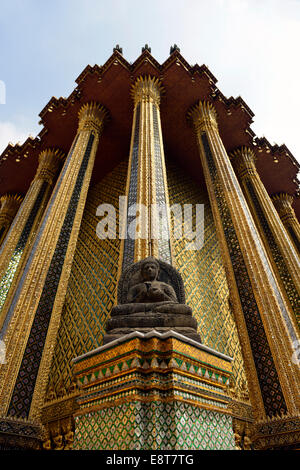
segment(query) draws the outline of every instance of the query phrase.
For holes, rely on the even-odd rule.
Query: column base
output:
[[[75,434],[73,448],[77,450],[85,449],[102,450],[120,450],[221,449],[235,449],[230,402],[227,392],[227,388],[232,371],[230,358],[171,330],[163,334],[153,330],[147,333],[134,332],[75,359],[74,360],[74,373],[81,390],[81,395],[77,400],[80,409],[75,413]]]
[[[42,426],[30,422],[26,420],[9,417],[0,417],[0,450],[38,450],[42,448],[42,441],[43,431]]]
[[[291,449],[300,450],[300,416],[295,416],[283,415],[267,420],[269,421],[254,423],[252,434],[253,448],[257,450],[287,450]]]

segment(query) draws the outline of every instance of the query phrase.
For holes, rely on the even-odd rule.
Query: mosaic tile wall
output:
[[[180,169],[173,164],[167,162],[167,169],[170,204],[204,204],[204,246],[200,251],[184,250],[185,244],[184,239],[174,240],[174,253],[176,266],[182,276],[185,286],[186,302],[193,310],[193,314],[198,322],[198,329],[203,343],[212,348],[233,357],[233,375],[238,389],[242,389],[246,381],[242,356],[236,326],[228,302],[229,293],[211,209],[206,188],[194,183],[192,179]]]
[[[111,201],[118,208],[118,196],[124,194],[127,174],[127,163],[123,162],[93,188],[89,192],[73,264],[52,365],[48,390],[55,388],[55,394],[65,392],[71,384],[71,359],[101,345],[104,332],[104,325],[115,300],[117,268],[119,256],[120,245],[118,240],[100,240],[94,236],[99,219],[96,215],[96,209],[100,203]],[[192,308],[199,325],[199,330],[203,343],[234,358],[233,365],[234,377],[239,388],[246,382],[242,357],[236,329],[228,303],[228,289],[206,189],[198,186],[180,169],[168,163],[167,168],[170,203],[205,203],[205,246],[199,251],[191,251],[183,250],[184,240],[176,240],[174,247],[176,264],[183,278],[186,292],[186,301]]]
[[[223,450],[234,449],[234,438],[232,428],[232,420],[230,416],[224,415],[208,410],[198,408],[185,403],[165,403],[157,401],[152,403],[131,402],[79,416],[75,419],[75,433],[73,449],[77,450],[81,449],[100,450],[141,450],[167,450],[176,449]]]
[[[120,241],[107,239],[101,241],[96,235],[96,226],[100,219],[96,214],[97,207],[102,203],[112,203],[118,210],[119,195],[124,195],[127,175],[127,162],[122,162],[111,173],[89,190],[71,273],[63,311],[49,379],[48,392],[54,390],[55,395],[64,394],[70,386],[72,377],[71,366],[71,359],[95,348],[102,344],[105,322],[115,301],[120,245]]]

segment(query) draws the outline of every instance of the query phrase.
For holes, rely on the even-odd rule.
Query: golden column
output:
[[[6,315],[6,311],[9,306],[10,302],[18,276],[26,259],[26,255],[29,251],[40,220],[50,196],[57,172],[59,168],[63,155],[59,150],[47,149],[40,153],[39,158],[39,163],[36,174],[29,188],[16,217],[13,226],[8,236],[1,247],[0,256],[0,329],[1,331]]]
[[[297,319],[300,323],[300,259],[298,254],[290,240],[277,212],[264,186],[256,169],[255,164],[256,157],[254,153],[250,148],[242,147],[231,154],[230,156],[233,166],[237,173],[239,180],[253,217],[261,235],[262,239],[265,243],[265,247],[269,255],[276,275],[283,292],[285,292]]]
[[[40,422],[40,418],[54,347],[77,239],[96,153],[106,114],[104,108],[96,103],[87,103],[80,109],[78,131],[53,192],[14,297],[7,315],[12,315],[5,337],[6,351],[6,364],[2,365],[0,371],[0,416],[0,433],[8,433],[7,429],[13,428],[14,436],[19,434],[20,417],[24,427],[24,419],[28,423]]]
[[[132,95],[134,102],[134,113],[126,193],[128,198],[126,223],[123,227],[125,231],[123,253],[123,269],[131,264],[149,256],[159,258],[168,263],[172,263],[170,233],[169,202],[167,185],[159,107],[162,88],[158,79],[154,77],[138,77],[132,89]],[[163,209],[160,213],[158,208]]]
[[[5,194],[0,199],[1,208],[0,206],[0,245],[2,244],[10,227],[19,208],[23,198],[19,195],[15,194]]]
[[[277,210],[279,215],[291,238],[299,253],[300,253],[300,225],[293,208],[292,205],[293,200],[293,196],[285,193],[280,193],[272,196],[272,198],[274,205]]]
[[[300,378],[300,367],[292,359],[294,353],[293,342],[300,339],[294,326],[291,312],[282,295],[258,232],[219,134],[216,111],[212,104],[201,101],[190,109],[188,115],[194,123],[204,173],[222,251],[232,299],[234,313],[240,338],[248,380],[250,396],[256,421],[262,423],[275,418],[281,420],[281,416],[299,416],[300,404],[299,392]],[[254,438],[259,441],[261,427],[256,429]]]

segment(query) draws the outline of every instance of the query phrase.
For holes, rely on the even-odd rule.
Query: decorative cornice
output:
[[[231,114],[230,109],[236,108],[240,108],[241,110],[247,114],[250,119],[250,124],[252,121],[252,117],[253,119],[254,114],[250,108],[241,97],[242,96],[235,97],[237,98],[232,97],[232,96],[228,98],[224,96],[222,92],[217,88],[215,87],[212,97],[215,101],[220,101],[224,103],[228,111],[228,114]],[[253,133],[253,137],[255,135],[253,131],[250,131]]]
[[[30,135],[23,144],[18,144],[20,143],[15,144],[9,143],[5,149],[0,157],[0,164],[1,164],[8,159],[13,159],[14,157],[16,162],[21,162],[21,157],[26,158],[30,157],[30,152],[40,146],[40,137],[38,136],[34,138]]]
[[[295,158],[286,146],[285,144],[280,145],[276,144],[272,145],[265,137],[255,137],[253,140],[253,144],[259,153],[264,151],[270,154],[275,162],[277,162],[279,157],[283,157],[288,158],[297,169],[299,172],[300,168],[300,164]]]

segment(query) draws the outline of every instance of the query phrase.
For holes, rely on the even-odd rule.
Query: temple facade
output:
[[[42,129],[37,137],[28,139],[21,145],[8,145],[0,157],[0,449],[243,449],[297,449],[300,444],[300,228],[299,165],[286,146],[271,145],[266,139],[256,136],[250,126],[254,115],[242,98],[225,97],[216,85],[217,80],[205,65],[189,65],[174,45],[166,62],[158,64],[147,45],[134,63],[127,62],[119,45],[104,65],[87,66],[76,80],[77,86],[68,98],[52,98],[40,114]],[[142,318],[130,290],[130,281],[139,275],[140,263],[149,258],[158,266],[155,280],[170,296],[168,305],[145,308]],[[162,301],[155,289],[139,298]]]

